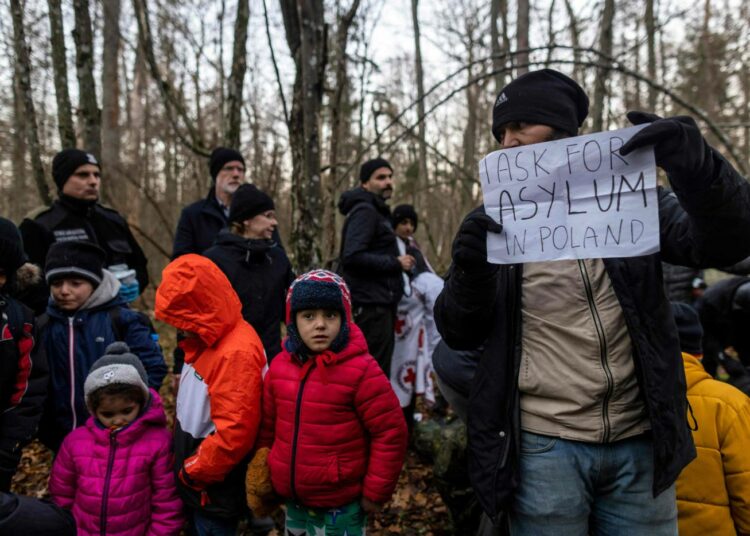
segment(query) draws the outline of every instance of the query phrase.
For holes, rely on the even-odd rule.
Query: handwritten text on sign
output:
[[[659,250],[659,231],[655,163],[652,149],[639,149],[625,156],[619,155],[619,148],[643,126],[636,126],[620,130],[599,133],[493,152],[480,162],[480,175],[486,213],[504,226],[502,234],[488,233],[488,262],[503,264],[548,260],[639,256],[652,253]]]

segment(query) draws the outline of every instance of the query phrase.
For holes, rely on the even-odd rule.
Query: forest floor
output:
[[[401,535],[406,536],[446,536],[452,533],[449,513],[432,481],[432,467],[421,460],[414,452],[410,451],[392,500],[380,513],[370,517],[367,534],[377,536]],[[24,451],[20,466],[13,480],[13,491],[22,494],[42,498],[48,497],[47,482],[52,461],[52,452],[35,440]],[[171,425],[174,413],[174,396],[171,389],[171,376],[169,376],[161,390],[162,399]],[[270,536],[279,536],[284,533],[280,530],[272,532]]]

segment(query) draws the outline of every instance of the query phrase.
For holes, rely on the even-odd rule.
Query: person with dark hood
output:
[[[17,271],[24,264],[25,258],[22,239],[16,226],[6,218],[0,218],[0,334],[0,431],[0,492],[8,492],[21,457],[21,450],[34,437],[42,414],[48,379],[46,356],[37,341],[33,312],[13,297]]]
[[[721,354],[727,347],[733,347],[743,367],[750,367],[750,277],[741,276],[724,279],[708,287],[696,307],[699,311],[704,330],[704,359],[714,366],[706,371],[714,375],[717,363],[722,363]]]
[[[364,333],[370,352],[375,358],[386,375],[390,376],[391,361],[394,345],[394,330],[396,319],[396,308],[404,289],[404,273],[413,270],[416,261],[410,254],[400,254],[392,226],[390,209],[386,203],[393,191],[393,172],[390,163],[382,158],[376,158],[363,163],[360,170],[361,185],[342,194],[338,204],[339,211],[347,217],[342,229],[341,252],[340,257],[343,276],[352,293],[354,321]]]
[[[622,157],[639,148],[652,147],[657,165],[665,171],[674,191],[658,188],[660,252],[642,256],[497,265],[487,262],[487,232],[503,233],[502,226],[485,214],[483,206],[474,210],[463,220],[452,246],[452,265],[435,310],[436,322],[445,342],[454,350],[482,349],[472,383],[468,411],[469,474],[478,499],[496,525],[510,521],[511,535],[677,534],[677,515],[674,480],[696,454],[686,419],[685,378],[671,308],[664,291],[660,261],[700,268],[731,265],[750,254],[750,186],[704,138],[694,120],[685,116],[666,118],[643,112],[629,112],[631,123],[647,125],[621,146]],[[560,72],[545,69],[521,75],[502,89],[493,107],[492,133],[503,149],[575,136],[588,113],[588,99],[580,85]]]
[[[53,243],[71,240],[84,240],[97,244],[105,253],[105,264],[121,281],[121,297],[128,302],[135,300],[143,291],[149,283],[146,258],[140,246],[134,237],[126,220],[115,210],[100,204],[101,167],[93,154],[77,149],[66,149],[56,154],[52,163],[52,175],[58,190],[58,198],[50,206],[36,211],[22,221],[20,227],[29,261],[43,268],[48,251]],[[29,304],[39,315],[45,310],[49,290],[45,287],[29,299]]]
[[[276,218],[274,201],[252,184],[242,184],[232,197],[229,216],[229,229],[220,231],[214,246],[205,251],[204,255],[215,263],[224,272],[242,302],[242,316],[259,333],[269,361],[281,350],[281,324],[284,320],[284,308],[287,289],[295,277],[290,263],[285,252],[272,238],[278,224]]]

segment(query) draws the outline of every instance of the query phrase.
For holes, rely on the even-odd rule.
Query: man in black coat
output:
[[[627,116],[635,124],[649,123],[619,150],[623,156],[638,147],[653,146],[656,163],[666,172],[674,191],[658,190],[661,252],[639,257],[501,265],[487,263],[487,232],[502,233],[502,227],[477,208],[462,223],[453,245],[453,263],[434,315],[445,342],[457,351],[483,347],[472,385],[468,411],[469,471],[476,494],[486,512],[498,523],[510,519],[511,534],[677,534],[674,480],[695,453],[686,418],[686,386],[672,310],[663,289],[660,261],[700,268],[733,264],[750,253],[750,187],[721,155],[707,144],[694,121],[688,117],[662,118],[635,111]],[[494,105],[492,133],[504,149],[576,135],[588,111],[588,99],[578,84],[560,73],[547,69],[522,75],[504,88]]]
[[[361,185],[342,194],[338,205],[340,212],[347,217],[342,230],[341,253],[342,274],[352,294],[354,320],[365,336],[370,352],[376,359],[386,375],[390,378],[390,367],[394,344],[394,332],[397,307],[408,279],[404,279],[404,272],[410,271],[415,266],[415,259],[410,255],[400,255],[391,222],[390,210],[386,202],[391,197],[393,189],[393,173],[391,165],[385,159],[375,158],[364,163],[360,170]]]
[[[125,279],[121,281],[121,297],[130,302],[137,298],[149,283],[146,257],[131,231],[127,222],[118,212],[99,203],[99,193],[101,181],[100,167],[94,155],[77,149],[64,149],[54,157],[52,165],[53,178],[58,188],[58,198],[50,206],[39,210],[22,221],[20,228],[29,261],[43,268],[49,247],[55,242],[70,240],[87,240],[100,246],[106,252],[106,267],[121,265],[117,272],[124,274],[130,270],[135,270],[135,280]],[[44,311],[49,295],[45,285],[27,301],[37,314]]]

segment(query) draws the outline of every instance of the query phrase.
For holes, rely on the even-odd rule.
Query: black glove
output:
[[[496,272],[499,266],[487,263],[487,232],[501,233],[503,229],[502,225],[498,223],[485,213],[483,208],[471,213],[464,219],[454,240],[452,248],[452,254],[454,263],[466,272],[472,273],[485,272]]]
[[[702,178],[710,178],[713,170],[713,157],[711,148],[703,137],[696,123],[690,116],[679,116],[668,118],[662,118],[654,114],[636,111],[627,112],[628,119],[635,125],[651,123],[639,132],[623,145],[619,152],[623,156],[638,148],[653,145],[656,164],[660,167],[669,175],[671,180],[675,180],[679,183],[681,179]]]

